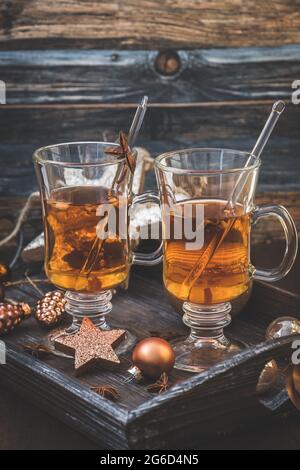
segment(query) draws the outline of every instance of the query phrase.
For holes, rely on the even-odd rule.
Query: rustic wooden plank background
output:
[[[2,171],[0,178],[0,195],[26,195],[36,186],[32,162],[32,151],[42,145],[64,141],[101,139],[105,136],[115,140],[117,133],[116,129],[127,129],[134,112],[132,108],[125,107],[104,109],[100,106],[78,105],[73,106],[61,105],[33,106],[12,108],[7,106],[1,111],[0,146]],[[221,146],[246,150],[251,149],[263,125],[271,106],[270,101],[266,104],[244,104],[190,107],[166,107],[150,108],[145,123],[139,144],[149,149],[154,157],[165,150],[195,146]],[[260,190],[278,191],[284,188],[291,191],[298,190],[300,185],[299,134],[297,117],[299,108],[290,104],[264,154],[264,161],[260,181]],[[154,184],[154,177],[152,177],[150,183]]]
[[[182,104],[191,104],[195,107],[200,104],[228,101],[270,100],[278,97],[290,100],[293,80],[300,75],[300,49],[297,44],[279,47],[271,47],[177,50],[161,51],[153,50],[149,51],[97,50],[60,50],[0,51],[1,79],[6,82],[8,90],[8,104],[59,103],[125,103],[138,101],[143,93],[148,93],[155,106]]]
[[[132,48],[193,47],[253,46],[260,44],[271,46],[296,43],[300,43],[300,25],[299,0],[273,0],[271,4],[263,0],[225,0],[196,1],[190,0],[124,0],[120,1],[72,0],[53,0],[49,2],[42,0],[14,0],[1,2],[0,19],[0,40],[3,48],[27,48],[38,41],[42,47],[69,45],[82,47],[106,47],[112,45],[124,48]]]
[[[267,2],[234,0],[218,1],[166,0],[109,2],[105,1],[69,0],[47,2],[40,0],[16,0],[12,2],[2,2],[0,8],[0,79],[5,81],[7,86],[7,104],[0,107],[0,202],[1,214],[5,212],[9,203],[9,212],[16,212],[23,200],[36,186],[31,157],[33,150],[38,146],[61,141],[110,138],[114,140],[119,128],[127,129],[137,103],[143,94],[149,94],[150,106],[139,144],[146,146],[154,156],[165,150],[194,145],[205,146],[222,146],[250,150],[275,99],[285,99],[289,105],[265,152],[259,191],[270,194],[285,191],[284,198],[298,220],[297,198],[300,182],[300,162],[299,107],[291,103],[292,83],[300,77],[300,18],[299,1],[274,0],[271,9]],[[11,222],[1,221],[0,234],[5,232]],[[153,174],[148,181],[148,186],[154,186]]]

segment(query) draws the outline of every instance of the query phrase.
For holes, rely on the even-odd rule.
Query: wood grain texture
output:
[[[37,186],[32,163],[32,154],[35,148],[45,145],[80,140],[101,140],[105,137],[115,140],[119,129],[127,130],[134,114],[134,108],[129,106],[103,108],[101,104],[96,106],[86,104],[69,106],[63,105],[34,105],[13,107],[7,106],[0,109],[0,195],[5,196],[20,196],[28,194]],[[193,146],[234,148],[242,150],[250,150],[261,130],[273,104],[271,100],[263,103],[250,102],[220,103],[201,103],[193,107],[189,105],[170,107],[150,107],[138,143],[150,151],[154,157],[167,150],[185,148]],[[264,159],[259,182],[259,191],[296,191],[300,189],[299,124],[300,106],[289,105],[264,152]],[[148,184],[154,186],[154,176]]]
[[[279,313],[284,305],[290,314],[298,315],[299,296],[290,294],[280,289],[257,285],[250,303],[244,312],[234,322],[230,329],[232,335],[245,341],[250,346],[233,359],[202,374],[193,376],[175,370],[171,375],[171,389],[159,397],[148,393],[144,384],[124,383],[130,361],[130,356],[123,357],[121,370],[113,373],[97,369],[76,380],[72,375],[72,361],[53,356],[42,361],[34,359],[22,352],[21,343],[43,340],[47,332],[39,327],[34,320],[28,320],[6,338],[8,353],[8,363],[0,370],[3,383],[15,390],[25,399],[34,400],[34,403],[94,441],[108,448],[124,449],[128,448],[141,449],[183,448],[196,444],[200,447],[210,437],[232,432],[252,423],[264,422],[275,416],[282,416],[293,409],[287,403],[287,394],[279,389],[262,404],[255,393],[256,384],[261,370],[270,359],[290,356],[291,337],[262,344],[266,327]],[[158,335],[169,338],[187,333],[180,319],[175,313],[162,293],[159,270],[155,268],[147,273],[139,268],[133,274],[129,291],[121,293],[114,297],[113,324],[127,327],[139,338],[152,334],[154,326]],[[116,387],[120,393],[120,399],[115,405],[89,391],[89,385],[104,382]],[[14,289],[8,295],[24,299],[24,293]],[[24,287],[30,295],[31,287]]]
[[[41,47],[57,46],[82,47],[107,47],[108,42],[120,48],[185,47],[218,47],[291,44],[300,42],[300,27],[299,0],[274,0],[271,6],[262,0],[229,0],[225,2],[219,0],[205,1],[181,0],[142,0],[103,1],[89,0],[55,0],[48,2],[41,0],[15,0],[11,2],[2,2],[0,13],[0,41],[3,49],[19,47],[27,48],[37,44]]]
[[[157,69],[156,62],[160,55],[159,51],[134,51],[100,50],[81,51],[72,50],[26,51],[0,51],[0,77],[7,85],[7,104],[78,103],[98,103],[109,104],[138,102],[144,94],[149,95],[150,103],[158,105],[169,104],[175,106],[184,103],[194,104],[209,102],[255,100],[286,99],[290,101],[293,81],[300,76],[300,44],[275,48],[260,48],[212,49],[182,50],[178,51],[178,69],[174,75],[165,76],[163,70]]]
[[[229,147],[250,150],[271,108],[272,100],[284,98],[290,100],[292,83],[300,74],[300,46],[291,45],[274,48],[257,48],[182,50],[177,53],[182,67],[174,76],[166,77],[156,72],[154,66],[158,51],[132,51],[100,50],[80,51],[73,50],[25,51],[0,51],[0,78],[7,82],[7,105],[0,107],[0,169],[0,195],[27,195],[35,185],[31,156],[34,149],[42,145],[64,141],[77,140],[115,139],[119,129],[127,130],[137,103],[145,92],[150,98],[150,104],[144,128],[140,136],[140,143],[150,150],[154,156],[166,150],[195,146]],[[300,106],[290,105],[281,120],[264,154],[265,161],[260,182],[260,190],[276,191],[283,188],[290,191],[299,189],[300,166],[298,155],[300,146],[298,122],[300,114]]]
[[[105,450],[105,446],[96,445],[83,436],[37,407],[35,404],[21,399],[20,395],[13,393],[11,389],[3,387],[1,382],[0,410],[1,416],[0,427],[1,435],[0,450],[42,450],[46,449],[61,450]],[[254,425],[250,425],[234,434],[206,440],[204,439],[192,446],[192,450],[246,450],[263,450],[267,449],[282,450],[299,450],[300,446],[299,429],[299,414],[288,419],[276,420],[271,419],[266,423],[258,428]]]

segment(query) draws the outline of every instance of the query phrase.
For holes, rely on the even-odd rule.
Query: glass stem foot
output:
[[[106,315],[111,312],[112,308],[111,300],[112,296],[111,291],[107,290],[99,294],[87,294],[75,293],[70,291],[66,291],[65,298],[67,302],[65,309],[67,313],[71,315],[73,319],[73,323],[67,331],[71,333],[78,330],[84,317],[90,318],[97,327],[108,331],[110,328],[106,321]]]
[[[227,341],[224,335],[224,328],[228,326],[231,322],[231,318],[230,314],[231,310],[231,305],[229,302],[215,305],[197,305],[186,301],[183,305],[184,314],[183,321],[191,330],[190,337],[194,340],[198,340],[210,342],[214,340],[222,341],[226,343]]]
[[[190,335],[184,341],[180,339],[174,342],[173,345],[176,357],[175,368],[196,373],[204,371],[217,364],[222,362],[240,350],[244,346],[240,343],[234,343],[229,341],[224,334],[224,328],[228,326],[231,322],[231,305],[229,302],[215,305],[200,305],[189,302],[185,302],[183,306],[184,313],[183,320],[186,325],[191,329]]]

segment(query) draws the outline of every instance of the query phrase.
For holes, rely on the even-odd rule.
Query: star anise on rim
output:
[[[41,344],[31,343],[27,343],[22,345],[24,351],[30,353],[33,357],[37,358],[41,358],[46,357],[51,354],[53,354],[53,352],[46,346]]]
[[[167,391],[168,387],[169,380],[168,376],[165,372],[163,373],[162,373],[158,380],[154,383],[148,386],[147,389],[150,393],[156,393],[160,394],[166,391]]]
[[[126,135],[123,131],[120,131],[119,136],[119,142],[120,146],[118,147],[110,147],[106,149],[106,153],[113,155],[120,158],[125,158],[128,167],[131,173],[133,174],[135,170],[136,166],[136,162],[132,151],[128,143],[128,139]]]
[[[120,397],[118,392],[114,387],[107,385],[103,386],[94,386],[90,387],[91,390],[99,395],[112,401],[117,401],[119,398]]]

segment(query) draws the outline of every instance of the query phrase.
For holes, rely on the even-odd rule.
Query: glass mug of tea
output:
[[[296,258],[298,243],[297,231],[290,215],[284,207],[276,205],[255,206],[254,201],[260,165],[259,159],[244,152],[224,149],[206,149],[197,148],[166,153],[156,158],[155,167],[161,202],[162,224],[164,251],[164,262],[163,275],[165,287],[170,296],[183,303],[183,321],[192,331],[187,339],[174,342],[177,368],[194,372],[200,372],[224,360],[243,346],[237,342],[230,341],[225,337],[223,329],[230,324],[231,303],[248,292],[253,278],[270,282],[281,279],[289,272]],[[254,268],[250,259],[250,238],[251,228],[261,217],[272,216],[279,220],[283,227],[286,239],[286,250],[281,265],[273,269]]]
[[[125,158],[118,156],[113,152],[119,148],[117,143],[97,142],[75,142],[44,147],[36,151],[33,156],[41,195],[45,236],[45,271],[48,278],[56,287],[65,291],[66,310],[73,318],[73,323],[67,332],[72,332],[77,330],[84,316],[89,316],[97,326],[103,329],[109,329],[105,316],[112,310],[111,297],[111,289],[127,283],[131,264],[155,265],[161,262],[162,256],[159,247],[155,252],[147,254],[133,252],[129,232],[130,220],[129,209],[148,202],[159,204],[159,196],[148,192],[138,196],[133,196],[132,191],[133,176]]]

